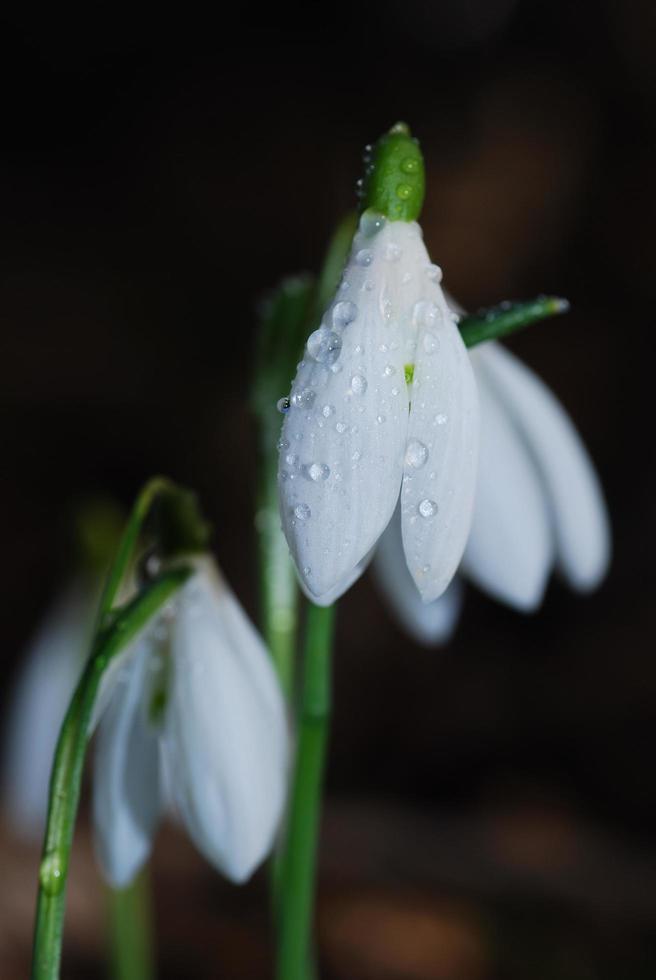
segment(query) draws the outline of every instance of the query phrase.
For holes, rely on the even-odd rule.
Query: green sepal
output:
[[[423,158],[418,141],[411,136],[408,126],[404,123],[397,123],[375,143],[373,147],[365,151],[365,175],[362,182],[361,211],[370,210],[384,216],[390,221],[416,221],[420,215],[425,193],[425,172]]]
[[[146,534],[152,532],[155,540],[158,556],[167,560],[190,554],[207,551],[212,528],[204,518],[195,492],[166,481],[163,485],[161,492],[155,497],[145,525]]]
[[[521,302],[505,301],[496,306],[482,310],[475,314],[464,316],[459,323],[459,327],[463,341],[467,347],[473,347],[480,343],[503,337],[549,317],[567,312],[570,304],[565,298],[541,296],[534,300]]]

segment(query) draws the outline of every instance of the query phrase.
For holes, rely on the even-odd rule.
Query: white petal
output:
[[[119,676],[111,701],[99,725],[94,766],[93,809],[97,853],[106,878],[115,887],[124,887],[130,883],[149,856],[153,837],[161,810],[158,731],[147,718],[150,671],[153,653],[150,641],[142,641]]]
[[[558,565],[572,587],[584,591],[595,588],[606,573],[610,555],[610,532],[608,516],[599,481],[587,451],[571,420],[553,394],[535,374],[499,344],[491,343],[481,347],[480,353],[489,379],[494,383],[499,397],[508,408],[538,467],[549,499],[556,540],[556,556]]]
[[[76,582],[62,596],[48,615],[26,653],[11,704],[4,738],[3,779],[3,801],[15,831],[26,836],[39,836],[43,828],[47,811],[50,772],[59,730],[87,655],[93,617],[96,587]]]
[[[407,445],[401,496],[403,542],[408,566],[424,601],[433,601],[445,591],[461,560],[469,531],[476,480],[479,428],[479,414],[476,386],[470,362],[459,332],[437,282],[428,280],[421,299],[415,309],[418,331]]]
[[[407,632],[418,642],[428,647],[447,643],[455,630],[462,606],[464,589],[458,577],[454,578],[445,593],[435,601],[428,603],[423,602],[406,564],[402,541],[400,508],[398,508],[376,547],[373,563],[374,578],[387,602],[392,613]]]
[[[404,374],[405,352],[402,342],[401,319],[409,291],[403,277],[416,274],[412,256],[405,247],[411,225],[395,221],[368,237],[361,230],[356,236],[342,285],[324,316],[320,336],[311,335],[292,388],[290,408],[283,425],[279,472],[282,525],[292,554],[309,593],[318,598],[337,589],[374,545],[390,518],[398,497],[408,416],[408,397]],[[331,354],[325,348],[331,344],[342,347]]]
[[[372,548],[364,558],[349,572],[340,580],[334,588],[319,596],[313,595],[307,588],[301,576],[299,576],[299,584],[302,591],[308,600],[318,606],[325,607],[332,605],[360,578],[369,565],[376,549]]]
[[[208,860],[235,882],[245,880],[270,852],[285,802],[288,767],[288,730],[282,694],[266,648],[225,583],[200,572],[184,587],[172,633],[172,681],[164,728],[164,756],[177,806],[191,838]]]
[[[494,597],[524,611],[534,610],[541,602],[554,558],[554,547],[548,503],[541,485],[539,474],[520,434],[487,378],[482,351],[474,350],[470,354],[477,378],[481,413],[481,434],[478,477],[471,531],[463,559],[462,571],[478,586]]]

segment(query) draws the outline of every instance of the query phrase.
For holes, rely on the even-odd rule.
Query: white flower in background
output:
[[[147,858],[166,797],[171,796],[188,833],[198,848],[214,866],[235,882],[245,880],[270,852],[283,810],[287,786],[289,737],[283,697],[266,648],[238,602],[209,560],[203,560],[176,600],[170,617],[160,619],[121,659],[100,698],[100,718],[94,775],[93,811],[99,859],[108,880],[117,888],[129,884]]]
[[[279,483],[282,525],[304,589],[314,602],[325,606],[340,596],[358,576],[399,502],[403,556],[399,561],[407,567],[424,602],[433,601],[445,591],[462,557],[469,530],[475,485],[479,423],[476,387],[467,352],[440,286],[441,273],[427,255],[419,225],[415,221],[388,220],[365,211],[339,288],[318,329],[310,336],[294,382],[280,442]]]
[[[25,663],[21,668],[11,702],[4,734],[3,756],[3,803],[14,831],[27,837],[38,838],[42,833],[47,813],[50,772],[59,730],[76,684],[80,676],[88,650],[99,587],[97,583],[81,579],[69,586],[52,608],[25,654]]]
[[[610,553],[609,520],[598,479],[584,445],[564,409],[540,379],[500,344],[492,341],[474,349],[470,355],[476,374],[481,406],[481,440],[478,479],[471,530],[460,569],[463,575],[491,596],[521,611],[533,611],[540,605],[552,570],[557,569],[572,588],[585,593],[595,588],[606,574]],[[392,521],[375,555],[374,568],[377,580],[401,623],[422,643],[444,642],[455,627],[459,611],[450,593],[426,609],[408,579],[399,572],[398,519]]]

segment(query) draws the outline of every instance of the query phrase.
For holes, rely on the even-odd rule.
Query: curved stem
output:
[[[304,675],[299,717],[298,746],[287,830],[282,859],[282,871],[280,887],[277,980],[303,980],[307,977],[311,950],[311,933],[314,915],[317,849],[323,780],[331,703],[331,663],[335,612],[334,607],[322,608],[310,604],[307,616],[304,658]]]
[[[32,980],[58,980],[65,905],[65,894],[70,854],[79,800],[84,761],[89,735],[89,725],[102,675],[115,656],[124,649],[185,582],[191,572],[187,569],[179,569],[164,574],[145,588],[125,609],[118,613],[112,624],[97,637],[91,655],[76,689],[62,726],[56,749],[50,783],[49,806],[39,877],[39,885],[33,949]]]

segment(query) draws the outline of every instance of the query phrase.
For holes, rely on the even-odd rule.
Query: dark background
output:
[[[196,488],[214,525],[218,558],[249,611],[256,616],[254,510],[255,434],[248,403],[257,300],[286,273],[317,268],[334,222],[353,202],[362,148],[399,117],[422,139],[428,175],[424,236],[450,290],[467,308],[549,291],[569,297],[573,312],[519,336],[510,345],[544,377],[571,412],[598,465],[612,516],[615,550],[611,574],[599,593],[582,600],[554,582],[540,614],[525,619],[470,590],[458,636],[443,652],[419,649],[396,630],[367,579],[340,603],[335,706],[322,856],[321,957],[326,977],[433,978],[440,980],[648,977],[656,966],[656,789],[652,745],[656,684],[653,642],[653,288],[656,265],[656,8],[650,0],[521,2],[485,0],[368,4],[247,7],[197,19],[191,11],[168,14],[94,6],[81,15],[13,13],[0,24],[0,397],[2,401],[2,704],[22,650],[66,569],[69,518],[75,499],[102,491],[127,505],[146,477],[160,471]],[[157,916],[163,934],[162,977],[268,976],[263,881],[240,891],[220,885],[173,830],[166,831],[155,858]],[[1,844],[10,887],[0,904],[0,972],[5,979],[26,975],[36,852],[18,848],[6,827]],[[70,976],[101,976],[100,895],[83,824],[71,892],[67,960]]]

